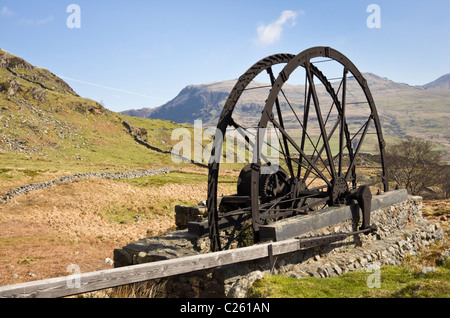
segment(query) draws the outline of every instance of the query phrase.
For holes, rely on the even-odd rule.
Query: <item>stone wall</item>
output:
[[[444,241],[444,232],[437,223],[433,223],[423,218],[421,213],[422,197],[411,196],[406,201],[372,212],[371,218],[378,227],[377,233],[356,235],[339,242],[326,246],[306,249],[276,257],[273,268],[266,259],[224,266],[218,268],[180,275],[154,281],[159,287],[156,297],[184,297],[188,298],[207,297],[244,297],[254,281],[269,273],[287,275],[298,278],[310,276],[319,277],[330,277],[356,270],[366,270],[377,266],[398,264],[404,257],[416,254],[418,250],[438,241]],[[168,259],[209,252],[209,238],[199,238],[185,230],[181,229],[163,236],[143,239],[114,251],[114,259],[116,267]],[[350,220],[306,235],[328,234],[335,232],[349,232],[355,229],[355,221]],[[234,243],[233,247],[239,247],[237,230],[221,234]],[[188,216],[194,209],[185,208],[177,209]],[[177,217],[184,222],[186,217]]]
[[[49,188],[56,185],[64,183],[70,183],[79,180],[89,178],[99,178],[116,180],[127,179],[133,179],[146,177],[161,174],[166,174],[171,172],[175,168],[171,167],[165,167],[161,168],[151,169],[135,171],[115,172],[108,172],[99,173],[95,172],[79,173],[72,175],[64,176],[54,180],[24,185],[13,189],[7,192],[5,196],[0,196],[0,203],[5,202],[11,199],[16,196],[27,193],[32,191],[44,189]]]

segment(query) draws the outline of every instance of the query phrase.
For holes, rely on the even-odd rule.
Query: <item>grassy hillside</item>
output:
[[[400,266],[385,266],[381,268],[381,280],[383,283],[382,288],[369,289],[367,286],[367,279],[369,275],[363,271],[358,271],[347,273],[340,277],[324,278],[315,278],[311,277],[300,279],[283,276],[268,276],[258,282],[254,285],[250,295],[253,298],[450,298],[450,270],[441,266],[437,272],[426,276],[421,276],[420,268],[416,268],[407,264]]]
[[[375,100],[382,125],[387,141],[392,137],[399,138],[410,136],[423,139],[428,140],[436,144],[436,149],[443,151],[447,160],[450,160],[450,136],[448,130],[448,123],[450,119],[450,90],[420,87],[415,87],[404,84],[390,82],[389,80],[380,78],[372,74],[367,75],[369,85]]]
[[[146,131],[148,143],[169,151],[171,147],[171,130],[184,125],[160,120],[144,119],[127,116],[110,111],[95,101],[80,97],[63,81],[50,72],[33,66],[22,59],[0,50],[0,159],[2,163],[0,170],[0,191],[28,181],[42,181],[60,175],[81,172],[106,170],[111,171],[119,171],[135,169],[145,169],[156,166],[173,165],[170,155],[153,151],[136,142],[123,125],[123,121]]]

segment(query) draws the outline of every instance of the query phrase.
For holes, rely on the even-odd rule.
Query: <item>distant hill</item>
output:
[[[448,73],[440,77],[436,80],[425,85],[423,87],[427,89],[446,89],[446,90],[450,89],[450,73]]]
[[[159,107],[153,108],[147,108],[128,110],[120,113],[132,116],[161,119],[174,121],[180,123],[193,123],[195,119],[203,119],[205,123],[212,123],[214,119],[217,119],[228,95],[236,82],[233,80],[199,85],[190,85],[183,89],[174,99]]]
[[[450,74],[445,75],[430,83],[422,86],[413,86],[403,83],[399,83],[371,73],[363,73],[366,79],[373,95],[386,137],[403,138],[407,136],[413,136],[433,141],[450,154],[450,135],[448,127],[450,120]],[[229,80],[220,82],[198,85],[190,85],[183,89],[174,99],[159,107],[124,111],[123,114],[134,116],[170,120],[180,123],[191,123],[200,118],[205,126],[215,127],[227,97],[237,80]],[[244,92],[236,109],[236,117],[253,123],[257,123],[261,115],[262,106],[269,93],[268,89],[256,89]],[[298,93],[304,91],[302,86],[285,85],[283,89],[292,104],[302,107],[303,103],[303,95]],[[360,91],[356,86],[356,81],[348,80],[348,86],[349,94],[354,100],[358,100]],[[326,94],[323,89],[318,88],[318,94]],[[254,83],[255,86],[267,85],[262,83]],[[288,104],[282,102],[282,108]],[[357,109],[353,116],[357,118]],[[346,116],[351,117],[350,112]]]

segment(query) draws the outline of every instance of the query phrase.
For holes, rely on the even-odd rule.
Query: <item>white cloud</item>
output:
[[[34,24],[34,20],[27,18],[21,18],[19,22],[23,24]]]
[[[10,9],[5,6],[4,6],[1,11],[1,13],[0,11],[1,16],[12,16],[13,14],[13,13]]]
[[[274,43],[280,39],[283,29],[286,25],[295,26],[297,17],[299,14],[303,14],[303,11],[299,12],[295,12],[290,10],[286,10],[281,13],[281,16],[277,20],[272,23],[267,25],[263,24],[260,24],[257,29],[258,38],[257,43],[265,45],[269,45]]]

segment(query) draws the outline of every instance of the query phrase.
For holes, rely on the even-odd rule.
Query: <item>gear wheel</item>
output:
[[[259,190],[260,198],[262,202],[268,202],[277,198],[287,193],[287,187],[288,189],[287,182],[288,176],[285,170],[279,167],[278,171],[273,174],[265,174],[261,175],[260,179]]]
[[[287,184],[288,176],[285,170],[279,167],[277,172],[273,174],[261,174],[259,184],[259,192],[260,198],[262,202],[266,202],[270,201],[287,193]],[[247,164],[241,171],[239,175],[237,187],[237,192],[238,196],[250,196],[251,188],[251,164]]]

